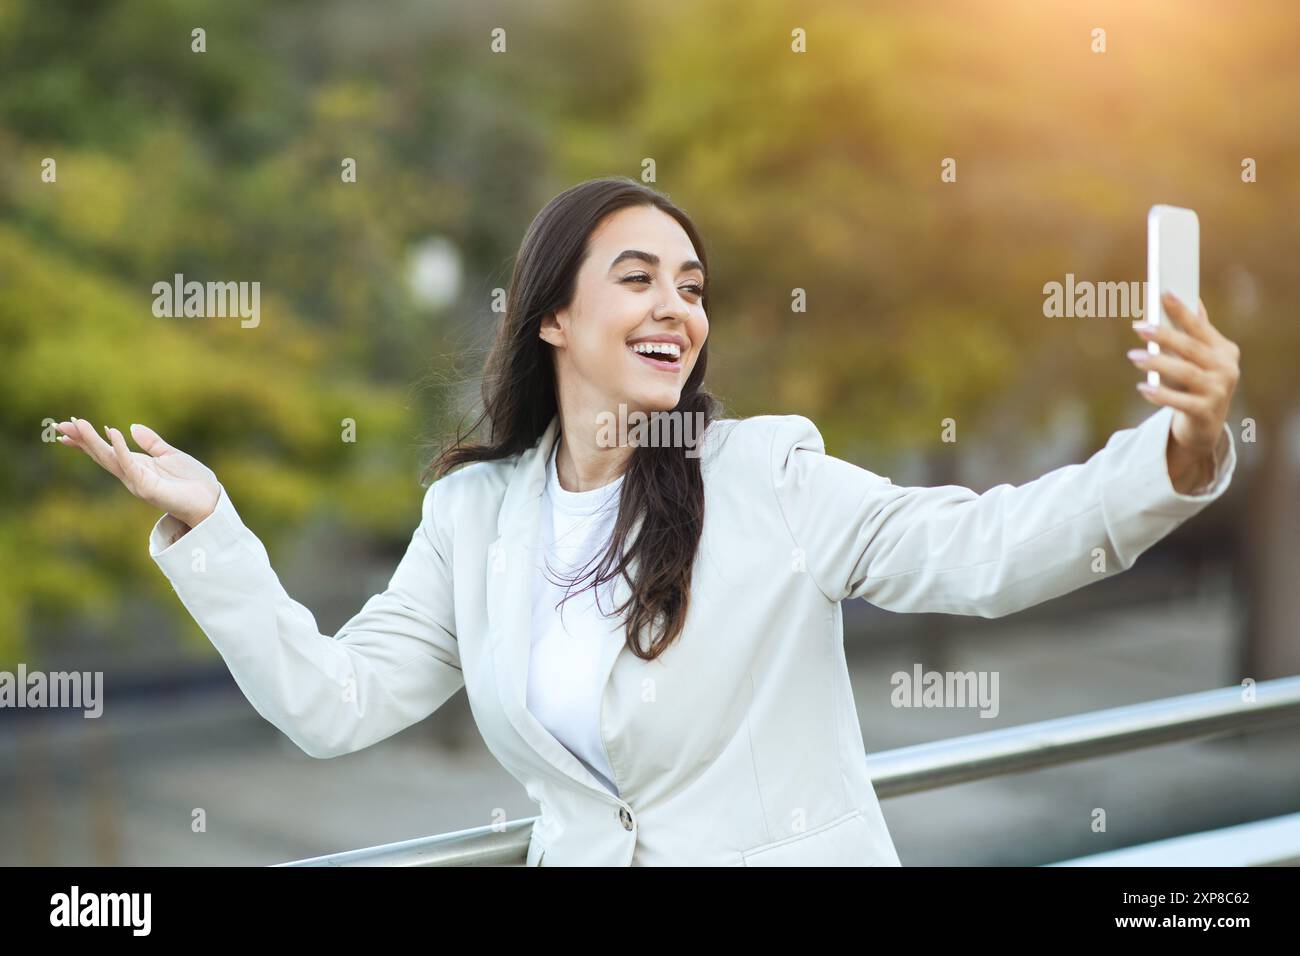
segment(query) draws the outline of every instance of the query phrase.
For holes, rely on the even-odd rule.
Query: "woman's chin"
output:
[[[651,391],[631,397],[626,400],[626,406],[629,412],[638,411],[648,415],[657,412],[664,412],[671,411],[677,407],[681,394],[680,389],[662,389]]]

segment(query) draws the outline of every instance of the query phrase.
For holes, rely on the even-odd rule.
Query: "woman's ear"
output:
[[[558,347],[564,345],[564,331],[555,313],[551,312],[543,316],[539,331],[539,337],[550,344]]]

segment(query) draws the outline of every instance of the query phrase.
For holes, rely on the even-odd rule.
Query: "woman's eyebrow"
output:
[[[638,250],[629,249],[621,252],[611,262],[610,269],[614,268],[619,262],[629,259],[641,260],[652,266],[658,266],[661,258],[655,254]],[[681,264],[679,271],[697,270],[705,275],[704,265],[697,259],[687,259]]]

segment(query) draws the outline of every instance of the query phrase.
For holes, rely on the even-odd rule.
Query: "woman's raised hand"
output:
[[[1185,494],[1214,476],[1216,450],[1226,446],[1225,422],[1240,375],[1240,348],[1211,324],[1203,301],[1198,302],[1197,312],[1168,292],[1161,297],[1166,311],[1178,327],[1135,322],[1132,328],[1144,339],[1158,343],[1160,353],[1134,349],[1128,355],[1140,369],[1159,371],[1162,384],[1153,388],[1142,382],[1136,387],[1154,405],[1170,405],[1174,410],[1166,456],[1174,489]]]
[[[81,449],[93,460],[120,480],[131,493],[159,509],[169,513],[192,528],[213,512],[219,499],[220,486],[214,472],[195,458],[169,445],[149,427],[136,424],[130,426],[133,438],[144,453],[130,451],[121,432],[105,425],[109,441],[105,440],[87,420],[75,418],[57,425],[60,443]]]

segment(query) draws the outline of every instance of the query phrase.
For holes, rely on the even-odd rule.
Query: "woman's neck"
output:
[[[556,460],[557,475],[561,488],[567,491],[580,492],[593,490],[615,481],[623,472],[633,448],[607,445],[597,438],[609,429],[602,429],[597,415],[561,410],[559,443]]]

